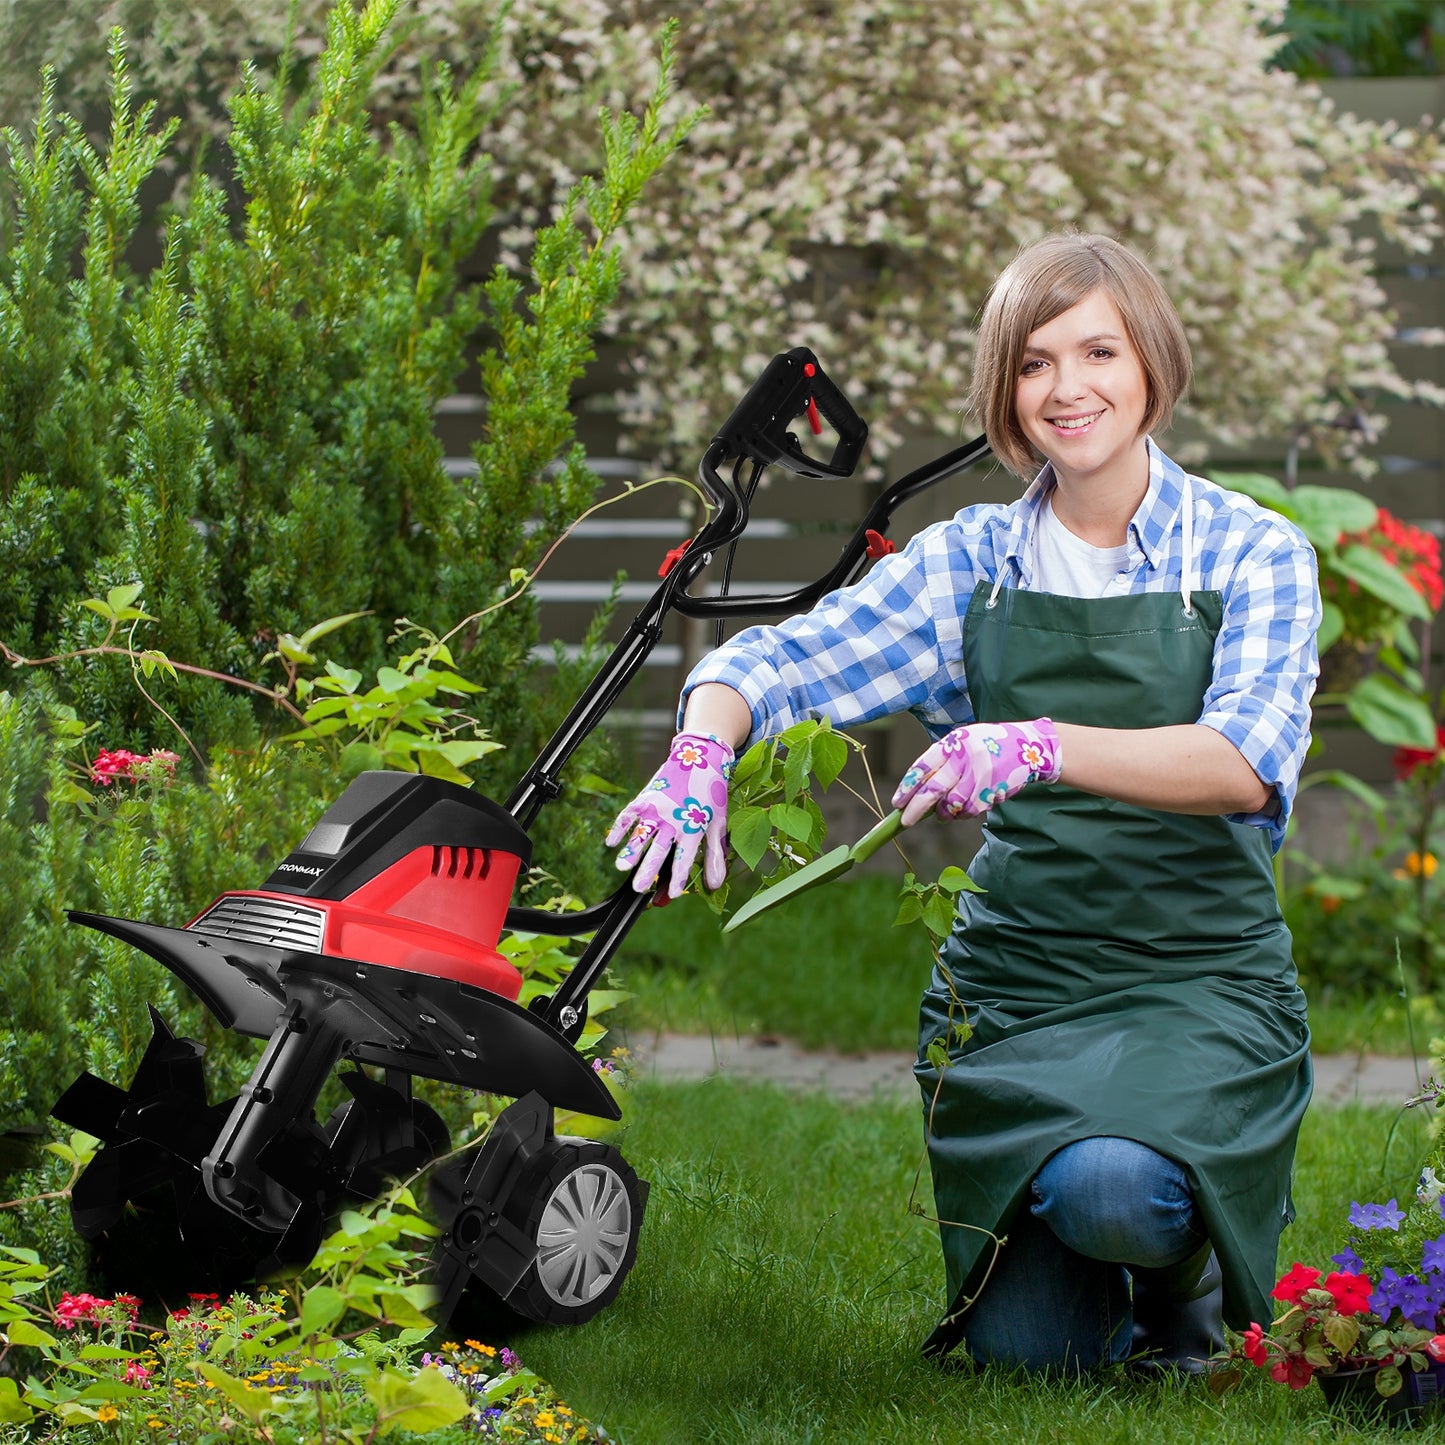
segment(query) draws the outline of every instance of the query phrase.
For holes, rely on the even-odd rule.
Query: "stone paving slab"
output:
[[[720,1075],[763,1080],[787,1087],[824,1092],[840,1098],[856,1099],[881,1096],[915,1103],[918,1097],[912,1073],[913,1055],[900,1052],[846,1054],[804,1050],[786,1039],[767,1037],[700,1036],[666,1033],[634,1035],[628,1039],[641,1076],[667,1081],[698,1080]],[[1315,1106],[1338,1106],[1355,1102],[1367,1104],[1400,1104],[1419,1093],[1427,1071],[1422,1063],[1419,1076],[1411,1059],[1365,1054],[1315,1056]]]

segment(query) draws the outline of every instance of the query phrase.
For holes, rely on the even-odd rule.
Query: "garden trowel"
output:
[[[840,846],[817,858],[781,883],[758,892],[727,921],[721,932],[728,933],[761,914],[812,888],[841,876],[897,836],[902,826],[902,811],[896,809],[854,844]]]

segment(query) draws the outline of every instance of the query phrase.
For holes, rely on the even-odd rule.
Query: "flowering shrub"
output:
[[[173,776],[179,755],[167,750],[155,750],[147,754],[139,754],[123,749],[100,751],[90,766],[89,778],[101,786],[108,787],[116,780],[138,781],[143,778],[168,778]]]
[[[1397,1201],[1352,1203],[1347,1217],[1350,1229],[1345,1246],[1330,1258],[1335,1270],[1328,1272],[1297,1261],[1277,1282],[1272,1296],[1287,1307],[1267,1328],[1254,1321],[1243,1334],[1230,1333],[1228,1358],[1268,1370],[1272,1379],[1293,1389],[1303,1388],[1316,1375],[1375,1366],[1375,1388],[1381,1397],[1397,1394],[1404,1386],[1403,1370],[1422,1371],[1433,1361],[1445,1364],[1445,1184],[1438,1171],[1445,1168],[1445,1152],[1437,1145],[1420,1177],[1415,1198],[1403,1209]],[[1442,1100],[1441,1087],[1433,1083],[1415,1103]],[[1226,1369],[1219,1374],[1218,1387],[1229,1388],[1238,1374]]]
[[[1082,13],[1073,0],[974,0],[966,6],[859,0],[780,8],[755,0],[694,0],[679,36],[677,113],[700,101],[712,111],[692,136],[687,160],[652,183],[620,248],[624,277],[613,327],[637,367],[622,403],[626,420],[648,439],[691,454],[717,425],[716,395],[745,385],[784,338],[848,360],[848,385],[885,449],[918,422],[954,429],[969,375],[975,316],[991,279],[1022,243],[1063,225],[1110,232],[1148,253],[1175,299],[1196,348],[1195,414],[1231,440],[1326,420],[1376,393],[1410,394],[1385,348],[1395,324],[1356,227],[1373,222],[1411,251],[1424,252],[1438,233],[1439,130],[1368,122],[1338,112],[1314,83],[1271,69],[1279,0],[1117,0]],[[652,0],[518,0],[499,22],[501,53],[489,94],[512,88],[485,131],[509,255],[522,254],[558,195],[593,164],[596,105],[624,105],[648,70],[651,38],[669,9]],[[0,98],[23,108],[41,57],[66,54],[65,101],[82,109],[104,99],[103,33],[121,14],[133,26],[137,74],[165,113],[186,116],[181,154],[225,123],[196,99],[231,89],[239,53],[273,69],[294,15],[301,67],[320,45],[325,0],[260,0],[222,15],[174,9],[149,28],[131,6],[16,6],[0,30]],[[417,31],[382,69],[375,86],[377,118],[411,121],[428,60],[445,59],[462,75],[484,54],[499,8],[488,0],[416,0]]]
[[[1439,540],[1432,534],[1400,520],[1385,508],[1378,508],[1373,526],[1359,531],[1341,533],[1334,547],[1343,555],[1359,557],[1352,549],[1370,553],[1395,569],[1424,604],[1431,616],[1438,611],[1445,596]],[[1321,596],[1341,613],[1341,641],[1358,647],[1394,640],[1400,618],[1400,609],[1356,577],[1336,570],[1321,572]]]

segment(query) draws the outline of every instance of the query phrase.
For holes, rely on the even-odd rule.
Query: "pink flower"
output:
[[[101,752],[91,766],[90,775],[93,780],[108,788],[115,779],[136,780],[148,765],[172,777],[179,761],[178,755],[168,750],[156,750],[148,755],[140,755],[125,749],[116,749]]]
[[[82,1320],[94,1319],[99,1311],[107,1307],[110,1302],[87,1293],[63,1295],[54,1310],[54,1317],[59,1326],[68,1330],[74,1330],[77,1321]]]
[[[124,1378],[125,1383],[139,1386],[143,1389],[151,1389],[151,1382],[152,1370],[133,1360],[127,1363]]]
[[[112,781],[117,778],[129,778],[133,776],[132,770],[135,765],[145,761],[142,756],[125,749],[118,749],[109,751],[102,751],[97,757],[91,768],[91,778],[103,786],[110,786]]]

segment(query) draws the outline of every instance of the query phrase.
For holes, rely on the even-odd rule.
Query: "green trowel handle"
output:
[[[902,810],[895,810],[884,818],[849,850],[849,857],[854,862],[860,862],[871,856],[886,844],[896,838],[902,828]]]

